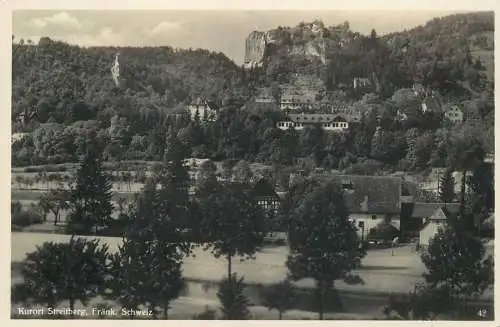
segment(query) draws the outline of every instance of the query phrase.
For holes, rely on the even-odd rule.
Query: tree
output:
[[[107,284],[108,291],[106,297],[117,302],[128,309],[135,310],[147,302],[147,294],[143,285],[150,281],[146,273],[145,264],[145,258],[149,245],[142,241],[138,242],[132,239],[128,239],[124,238],[122,243],[119,247],[117,252],[111,256],[110,273],[111,278]],[[134,317],[130,316],[131,320]]]
[[[269,289],[264,293],[264,303],[266,307],[270,310],[274,309],[278,311],[279,316],[279,320],[282,320],[282,316],[284,312],[293,308],[296,301],[297,297],[296,291],[292,283],[288,280],[285,280],[279,283],[271,285]]]
[[[200,212],[202,213],[202,220],[200,228],[200,233],[206,237],[206,248],[211,250],[213,254],[217,257],[223,256],[227,258],[228,264],[228,278],[232,275],[231,266],[232,259],[235,255],[244,256],[250,256],[254,254],[262,244],[266,231],[265,215],[262,209],[250,195],[242,184],[235,183],[223,185],[218,184],[212,193],[207,194],[199,199]]]
[[[157,169],[156,173],[146,184],[139,197],[136,210],[130,227],[125,234],[127,240],[130,244],[137,244],[138,250],[132,250],[133,245],[129,247],[130,254],[123,250],[123,256],[134,256],[134,251],[142,251],[136,265],[142,264],[141,276],[145,276],[142,284],[138,286],[143,301],[147,303],[150,308],[155,311],[157,306],[161,307],[164,313],[164,317],[168,319],[168,311],[170,302],[179,296],[184,285],[184,281],[181,275],[181,267],[183,258],[191,253],[192,246],[186,238],[184,232],[189,227],[192,213],[192,206],[189,195],[189,177],[188,170],[185,164],[186,150],[183,144],[174,136],[170,134],[168,147],[165,153],[165,161],[162,166]]]
[[[446,203],[450,203],[454,201],[455,199],[455,180],[450,169],[448,169],[443,176],[440,181],[439,194],[440,201]]]
[[[89,233],[93,227],[97,234],[98,228],[106,226],[109,222],[113,207],[111,202],[112,194],[112,186],[110,178],[103,168],[102,149],[98,142],[93,142],[87,148],[87,152],[83,159],[77,172],[76,185],[71,195],[73,210],[69,218],[68,229],[72,232],[80,232]]]
[[[311,192],[304,195],[302,199],[296,202],[295,208],[291,215],[289,225],[289,240],[291,252],[286,263],[292,278],[297,280],[307,277],[315,279],[318,298],[319,309],[318,307],[319,319],[323,320],[324,310],[324,303],[326,291],[334,289],[334,280],[343,279],[347,282],[359,282],[359,277],[353,276],[350,272],[359,266],[364,253],[360,248],[356,228],[349,220],[349,214],[343,199],[343,195],[340,189],[332,183],[314,187]]]
[[[221,309],[223,315],[223,319],[228,320],[245,320],[249,318],[249,312],[248,308],[249,302],[247,298],[243,293],[244,289],[243,277],[238,278],[236,274],[232,274],[230,278],[224,278],[221,282],[217,296],[222,306]]]
[[[39,201],[39,204],[44,211],[45,212],[52,212],[54,215],[54,225],[58,225],[57,224],[59,220],[61,210],[69,209],[69,205],[70,195],[71,195],[68,191],[64,190],[51,190],[43,194]]]
[[[482,241],[470,233],[456,228],[451,224],[446,229],[441,229],[431,241],[427,250],[421,254],[421,258],[428,271],[423,275],[429,287],[436,289],[445,288],[451,297],[452,302],[459,305],[458,309],[464,309],[467,301],[473,294],[482,294],[491,282],[491,279],[485,271],[492,271],[492,258],[484,258],[486,253]]]
[[[384,308],[383,312],[387,318],[391,319],[416,320],[435,320],[439,314],[443,314],[450,310],[451,304],[449,294],[446,289],[442,288],[438,289],[429,287],[425,284],[415,285],[415,289],[407,294],[403,294],[399,295],[391,294],[388,300],[388,304]]]
[[[21,273],[24,279],[23,287],[35,303],[54,307],[64,300],[69,301],[69,308],[73,310],[78,300],[86,305],[90,299],[102,293],[108,268],[108,246],[99,244],[97,240],[88,240],[81,238],[71,237],[69,243],[62,243],[46,242],[35,251],[27,254]]]

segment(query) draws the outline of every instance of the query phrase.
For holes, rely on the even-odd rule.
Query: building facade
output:
[[[457,206],[440,206],[427,218],[426,218],[423,226],[420,232],[419,239],[419,243],[423,248],[427,247],[434,236],[442,229],[446,227],[449,219],[458,213],[458,209]]]
[[[444,114],[444,118],[448,121],[454,124],[462,123],[464,119],[464,114],[462,110],[457,106],[455,105],[456,106],[451,106]]]
[[[204,100],[199,98],[189,104],[187,109],[191,120],[194,120],[197,115],[200,120],[215,121],[217,117],[219,110],[219,106],[215,102]]]
[[[297,130],[301,130],[308,126],[313,126],[318,125],[322,128],[327,131],[346,131],[349,127],[349,122],[346,117],[342,115],[328,114],[288,114],[288,120],[280,121],[277,124],[277,128],[284,130],[288,129],[293,128]]]

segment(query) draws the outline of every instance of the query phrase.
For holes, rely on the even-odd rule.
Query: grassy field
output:
[[[342,282],[337,282],[336,287],[339,291],[342,299],[348,310],[342,313],[333,313],[326,315],[331,319],[382,319],[382,308],[385,304],[389,293],[405,293],[412,289],[415,282],[421,279],[421,275],[425,269],[419,258],[418,254],[413,250],[413,246],[403,246],[395,250],[395,255],[391,256],[391,250],[370,250],[362,262],[362,268],[356,271],[364,281],[365,285],[348,285]],[[216,259],[207,251],[197,247],[193,256],[185,259],[183,267],[183,275],[188,282],[188,291],[172,304],[170,319],[191,319],[192,315],[203,311],[206,306],[217,310],[219,306],[216,295],[216,287],[208,291],[206,285],[214,285],[228,273],[225,259]],[[233,260],[233,271],[244,277],[250,293],[257,293],[262,286],[281,281],[285,276],[287,271],[284,263],[288,252],[288,247],[263,248],[256,256],[255,260],[243,261]],[[14,267],[18,266],[28,252],[34,251],[36,247],[46,241],[67,242],[71,236],[62,235],[35,233],[21,233],[13,232],[11,239],[11,261]],[[260,304],[254,301],[251,311],[255,319],[277,319],[276,312],[269,311]],[[293,310],[284,315],[284,319],[317,319],[316,313],[304,310]],[[108,245],[111,252],[115,252],[121,242],[121,238],[109,237],[97,237],[100,241]],[[295,283],[299,288],[312,290],[314,283],[308,278]],[[12,283],[22,282],[18,269],[13,268]],[[89,311],[93,305],[104,301],[100,298],[96,298],[86,307]],[[116,303],[107,302],[115,308],[120,308]],[[486,300],[493,295],[485,294]],[[79,309],[84,307],[79,303]]]
[[[411,288],[414,282],[420,278],[424,268],[418,256],[410,245],[395,250],[395,254],[393,257],[390,250],[384,250],[370,251],[363,261],[363,268],[357,272],[365,282],[365,285],[348,285],[339,281],[337,286],[340,290],[353,291],[392,292],[405,292]],[[233,271],[244,275],[247,283],[261,284],[278,282],[284,278],[286,274],[285,260],[288,253],[288,247],[277,247],[273,248],[266,248],[256,255],[256,259],[242,262],[234,259]],[[193,280],[219,281],[227,272],[226,260],[222,259],[217,259],[207,252],[198,247],[195,252],[195,256],[185,259],[183,276]],[[37,245],[41,245],[44,241],[68,242],[70,235],[61,235],[37,233],[22,233],[12,232],[12,243],[11,262],[21,262],[27,253],[35,250]],[[111,252],[117,251],[122,238],[108,237],[98,237],[101,241],[109,246]],[[297,286],[314,287],[313,280],[304,280],[299,282]]]

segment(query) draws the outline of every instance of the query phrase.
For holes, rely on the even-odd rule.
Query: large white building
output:
[[[217,117],[219,111],[219,107],[215,102],[204,100],[198,98],[189,104],[187,110],[188,108],[190,119],[194,120],[196,116],[197,114],[200,120],[215,121]]]
[[[297,130],[301,130],[308,126],[314,126],[319,124],[324,130],[331,131],[346,131],[349,127],[349,122],[347,118],[343,115],[329,114],[308,114],[303,113],[299,114],[289,114],[287,120],[280,121],[276,124],[279,129],[286,130],[292,128]]]

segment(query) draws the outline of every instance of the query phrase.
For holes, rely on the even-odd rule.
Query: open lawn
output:
[[[395,249],[395,256],[391,255],[391,249],[369,251],[363,262],[363,268],[357,272],[365,282],[365,285],[347,285],[342,282],[338,282],[338,290],[354,291],[385,292],[405,292],[411,289],[415,281],[419,279],[424,269],[418,255],[411,246],[406,246]],[[256,259],[242,262],[234,259],[233,271],[243,275],[247,283],[260,284],[267,284],[277,282],[283,279],[286,274],[285,260],[288,253],[288,247],[265,248],[256,255]],[[225,259],[216,259],[208,252],[200,248],[196,248],[194,257],[187,258],[184,263],[183,272],[184,277],[191,280],[218,281],[228,272]],[[70,240],[70,235],[63,235],[39,233],[26,233],[12,232],[12,240],[11,262],[21,262],[27,253],[35,250],[37,245],[41,245],[46,241],[66,242]],[[108,244],[111,252],[115,252],[121,242],[121,238],[113,237],[97,237],[103,242]],[[299,282],[297,286],[314,287],[313,280],[304,280]]]
[[[362,262],[362,268],[356,271],[364,281],[365,285],[348,285],[338,281],[336,285],[347,312],[327,314],[330,319],[382,319],[382,308],[386,304],[389,293],[407,293],[421,277],[425,269],[413,247],[415,246],[403,246],[395,249],[393,257],[390,249],[380,250],[370,250]],[[192,315],[203,311],[206,305],[218,311],[219,305],[216,295],[217,290],[216,285],[227,273],[227,265],[225,259],[216,259],[208,252],[196,247],[194,256],[184,259],[183,274],[189,285],[183,295],[172,304],[170,319],[191,319]],[[262,306],[261,287],[283,280],[287,271],[284,263],[289,250],[285,246],[265,248],[257,254],[255,260],[241,262],[237,259],[233,261],[233,271],[244,277],[249,297],[253,305],[251,311],[255,319],[277,319],[277,313]],[[34,251],[36,247],[46,241],[67,242],[71,236],[54,234],[12,232],[11,241],[12,283],[20,283],[19,265],[28,252]],[[317,315],[309,309],[304,309],[312,299],[304,294],[297,308],[284,315],[284,319],[316,319]],[[111,237],[96,237],[109,246],[110,252],[115,252],[121,242],[121,238]],[[305,279],[296,283],[297,286],[310,294],[314,285],[313,280]],[[87,308],[90,312],[92,305],[103,302],[102,298],[95,298]],[[491,298],[492,293],[484,294],[484,300]],[[107,302],[113,307],[119,309],[118,304]]]

